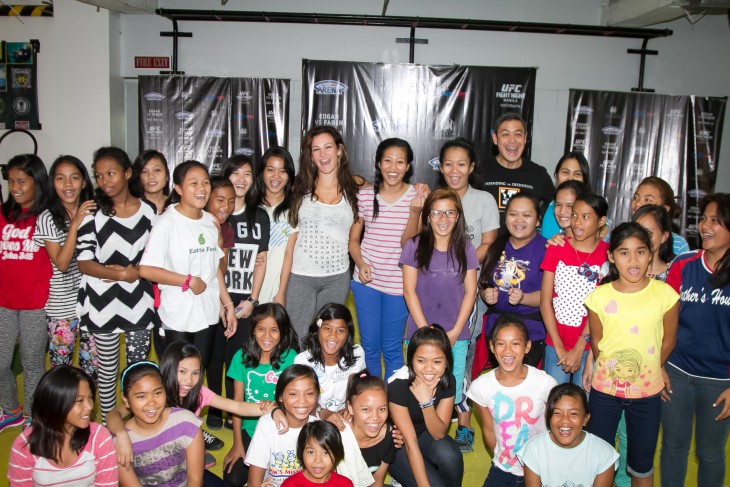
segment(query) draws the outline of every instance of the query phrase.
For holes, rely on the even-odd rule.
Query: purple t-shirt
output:
[[[530,340],[541,340],[546,338],[546,331],[541,317],[539,308],[527,306],[523,304],[511,305],[508,301],[508,292],[510,288],[519,288],[525,294],[541,290],[543,272],[540,267],[546,252],[546,239],[538,233],[529,243],[518,249],[514,248],[508,239],[502,257],[490,274],[491,282],[490,287],[495,287],[499,289],[498,300],[495,305],[489,307],[486,331],[490,330],[501,313],[513,313],[521,316],[528,328]]]
[[[416,291],[419,298],[422,310],[429,324],[438,324],[448,331],[453,328],[460,309],[464,294],[464,283],[459,274],[458,263],[455,258],[449,257],[447,253],[434,249],[430,264],[428,269],[419,269]],[[406,265],[417,268],[415,254],[419,237],[407,241],[403,249],[399,262],[400,266]],[[467,241],[466,246],[467,270],[478,269],[478,262],[476,252],[472,244]],[[410,339],[417,327],[410,313],[407,322],[406,339]],[[457,339],[461,340],[469,339],[469,328],[465,325]]]

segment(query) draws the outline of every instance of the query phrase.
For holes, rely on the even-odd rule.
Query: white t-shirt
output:
[[[262,205],[262,208],[266,211],[269,216],[270,222],[270,236],[268,248],[266,267],[266,272],[259,296],[259,302],[264,303],[271,302],[279,290],[281,272],[284,261],[287,246],[290,235],[295,232],[288,221],[288,211],[283,212],[278,218],[278,220],[274,220],[274,212],[277,206],[271,207]]]
[[[374,484],[375,480],[372,475],[368,466],[363,457],[356,439],[352,430],[348,423],[345,421],[345,430],[340,432],[343,445],[344,457],[343,461],[338,464],[336,472],[350,479],[353,483],[353,487],[368,487]]]
[[[172,285],[160,284],[161,302],[158,312],[164,328],[184,332],[196,332],[218,322],[220,307],[220,292],[217,273],[223,252],[218,244],[219,231],[211,214],[203,211],[201,219],[193,220],[179,213],[175,205],[169,207],[157,220],[151,232],[149,240],[139,265],[157,267],[181,274],[200,277],[206,284],[206,289],[197,296],[190,290],[183,292],[181,285]]]
[[[545,406],[549,391],[558,383],[545,372],[528,366],[528,372],[524,381],[517,386],[505,387],[497,381],[494,370],[482,375],[473,381],[467,392],[467,396],[480,406],[488,408],[493,418],[496,441],[493,463],[502,470],[518,476],[523,476],[523,469],[517,457],[529,439],[546,431],[545,418]]]
[[[493,196],[485,191],[475,189],[469,185],[466,193],[461,199],[464,212],[464,217],[467,227],[467,237],[476,250],[481,244],[483,233],[500,228],[499,210]]]
[[[619,455],[612,446],[596,436],[586,432],[583,441],[573,448],[564,448],[557,445],[550,437],[550,433],[546,432],[529,440],[522,451],[517,454],[521,463],[539,476],[543,487],[561,487],[566,485],[585,486],[592,486],[596,476],[605,471],[612,465],[617,469]]]
[[[352,367],[342,370],[339,365],[327,366],[323,366],[319,364],[315,364],[308,351],[301,352],[295,358],[293,363],[307,365],[313,368],[319,380],[320,390],[319,405],[323,408],[333,411],[338,411],[344,408],[346,397],[346,391],[348,379],[351,374],[362,371],[365,367],[365,362],[363,348],[359,345],[354,345],[354,354],[356,361]]]
[[[250,444],[246,452],[245,465],[255,466],[266,469],[264,482],[269,481],[279,486],[289,477],[303,469],[296,454],[298,436],[302,428],[289,428],[287,432],[280,435],[270,413],[260,417]],[[310,416],[309,421],[315,421],[315,417]]]
[[[311,195],[305,195],[300,206],[298,216],[298,234],[293,256],[292,273],[303,276],[321,277],[341,274],[349,270],[349,254],[348,249],[350,229],[354,220],[354,216],[350,204],[344,196],[335,204],[324,204],[318,201],[311,201]]]

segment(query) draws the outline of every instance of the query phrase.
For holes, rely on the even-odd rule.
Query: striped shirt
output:
[[[387,203],[378,195],[379,212],[377,218],[373,219],[373,200],[375,196],[373,187],[361,188],[358,194],[358,213],[364,222],[364,235],[361,245],[361,254],[364,261],[371,266],[372,281],[366,285],[384,293],[394,295],[403,295],[402,271],[398,264],[401,254],[401,238],[408,222],[411,200],[415,197],[416,193],[414,186],[410,185],[404,194],[396,201],[392,203]],[[356,266],[353,279],[359,283],[359,271]]]
[[[77,319],[76,310],[76,304],[81,278],[74,252],[66,272],[60,271],[51,259],[52,271],[52,276],[50,280],[50,293],[45,308],[47,315],[53,318],[73,320]],[[68,232],[58,228],[50,212],[46,210],[38,216],[33,239],[38,246],[45,247],[46,242],[52,242],[61,246],[65,245]]]
[[[22,432],[13,443],[9,459],[8,474],[8,479],[12,487],[32,486],[73,487],[96,486],[118,486],[118,475],[115,446],[108,430],[104,427],[92,422],[90,426],[90,435],[87,443],[72,465],[65,467],[58,466],[52,460],[31,454],[28,444],[28,439],[33,429],[32,427]]]

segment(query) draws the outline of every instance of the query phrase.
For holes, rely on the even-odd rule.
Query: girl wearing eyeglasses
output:
[[[425,200],[422,215],[422,230],[419,235],[406,242],[399,261],[403,274],[403,291],[409,314],[407,322],[406,338],[407,342],[416,330],[436,323],[445,330],[451,344],[454,361],[453,374],[456,380],[456,403],[461,400],[462,388],[469,337],[468,321],[476,300],[478,259],[475,249],[467,239],[462,207],[459,196],[453,189],[443,188],[431,192]]]

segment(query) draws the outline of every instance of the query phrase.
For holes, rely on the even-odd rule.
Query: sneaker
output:
[[[458,426],[456,432],[455,439],[462,453],[473,452],[474,436],[474,430],[465,426]]]
[[[217,464],[216,460],[213,456],[213,455],[207,452],[205,454],[205,469],[207,469],[211,468]]]
[[[206,451],[215,451],[219,450],[224,447],[224,442],[220,439],[204,430],[202,431],[203,435],[205,446]]]
[[[402,487],[402,485],[396,480],[392,478],[391,479],[390,483],[391,487]]]
[[[0,408],[0,431],[4,430],[11,427],[20,426],[24,422],[24,418],[22,414],[22,407],[17,408],[6,412],[6,411]]]
[[[217,415],[208,414],[206,421],[206,424],[209,429],[216,430],[220,430],[223,425],[223,421],[221,416]]]
[[[231,418],[230,417],[226,419],[223,425],[226,429],[233,430],[233,422]]]

